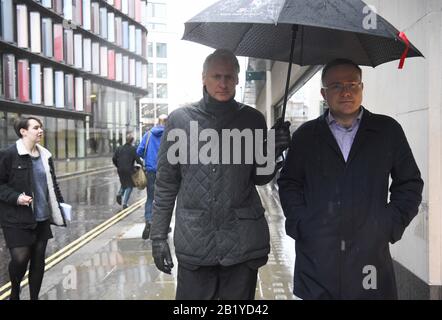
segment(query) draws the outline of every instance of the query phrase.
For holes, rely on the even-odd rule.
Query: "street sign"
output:
[[[265,71],[261,71],[257,72],[253,71],[247,71],[246,74],[246,81],[259,80],[264,80],[266,79],[266,75]]]

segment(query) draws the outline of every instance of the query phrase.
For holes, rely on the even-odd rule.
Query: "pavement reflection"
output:
[[[54,300],[58,299],[65,300],[75,299],[82,300],[165,300],[174,299],[176,287],[176,266],[170,276],[156,270],[151,254],[151,240],[141,240],[143,226],[143,208],[140,208],[125,218],[46,273],[41,293],[40,298]],[[269,222],[271,235],[271,252],[267,265],[261,268],[259,272],[256,294],[256,300],[295,299],[292,293],[292,275],[294,263],[294,244],[284,233],[284,219],[274,193],[269,187],[260,187],[259,191],[266,210],[266,215]],[[173,232],[168,235],[175,266],[176,264],[173,242]],[[23,299],[28,294],[24,291]]]
[[[52,227],[54,238],[48,242],[47,253],[47,257],[78,238],[104,221],[110,218],[122,209],[115,201],[115,196],[120,186],[117,174],[115,169],[111,169],[107,171],[95,174],[91,173],[62,179],[59,182],[65,201],[73,206],[73,219],[69,224],[68,228]],[[5,246],[2,232],[0,227],[0,269],[0,287],[9,281],[8,271],[9,251]],[[145,197],[145,190],[139,190],[135,189],[132,193],[129,205]]]

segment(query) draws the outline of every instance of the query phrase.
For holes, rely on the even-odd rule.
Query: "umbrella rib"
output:
[[[232,50],[233,51],[238,55],[238,53],[236,53],[236,51],[241,43],[243,39],[245,39],[247,34],[249,33],[252,28],[253,28],[254,24],[249,24],[248,28],[246,32],[244,32],[243,36],[239,38],[239,40],[236,44],[233,50],[233,47]]]
[[[366,56],[370,62],[371,66],[374,67],[375,67],[375,65],[371,57],[368,53],[368,49],[361,40],[360,38],[360,34],[357,33],[355,34],[361,46],[364,50],[363,51],[366,55]]]
[[[188,34],[192,34],[193,31],[200,26],[201,23],[195,23],[194,25],[193,23],[193,28],[186,33],[184,33],[183,38],[184,36],[184,35]],[[186,39],[181,39],[184,40]]]
[[[275,23],[276,25],[279,20],[284,9],[285,5],[285,1],[282,1],[282,6],[280,6],[279,11],[276,18],[276,19]]]

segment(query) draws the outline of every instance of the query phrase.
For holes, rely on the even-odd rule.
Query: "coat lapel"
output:
[[[356,155],[360,149],[366,142],[368,140],[370,135],[375,129],[372,117],[370,112],[364,108],[364,110],[359,128],[352,145],[347,161],[347,166]]]

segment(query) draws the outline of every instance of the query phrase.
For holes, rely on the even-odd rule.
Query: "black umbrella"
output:
[[[285,91],[282,118],[284,120],[292,62],[301,65],[322,65],[336,58],[347,58],[360,65],[373,66],[401,58],[400,69],[406,57],[423,56],[408,40],[405,35],[399,31],[360,0],[221,0],[203,11],[185,23],[183,39],[200,43],[211,47],[230,49],[235,55],[289,62],[289,66]]]

